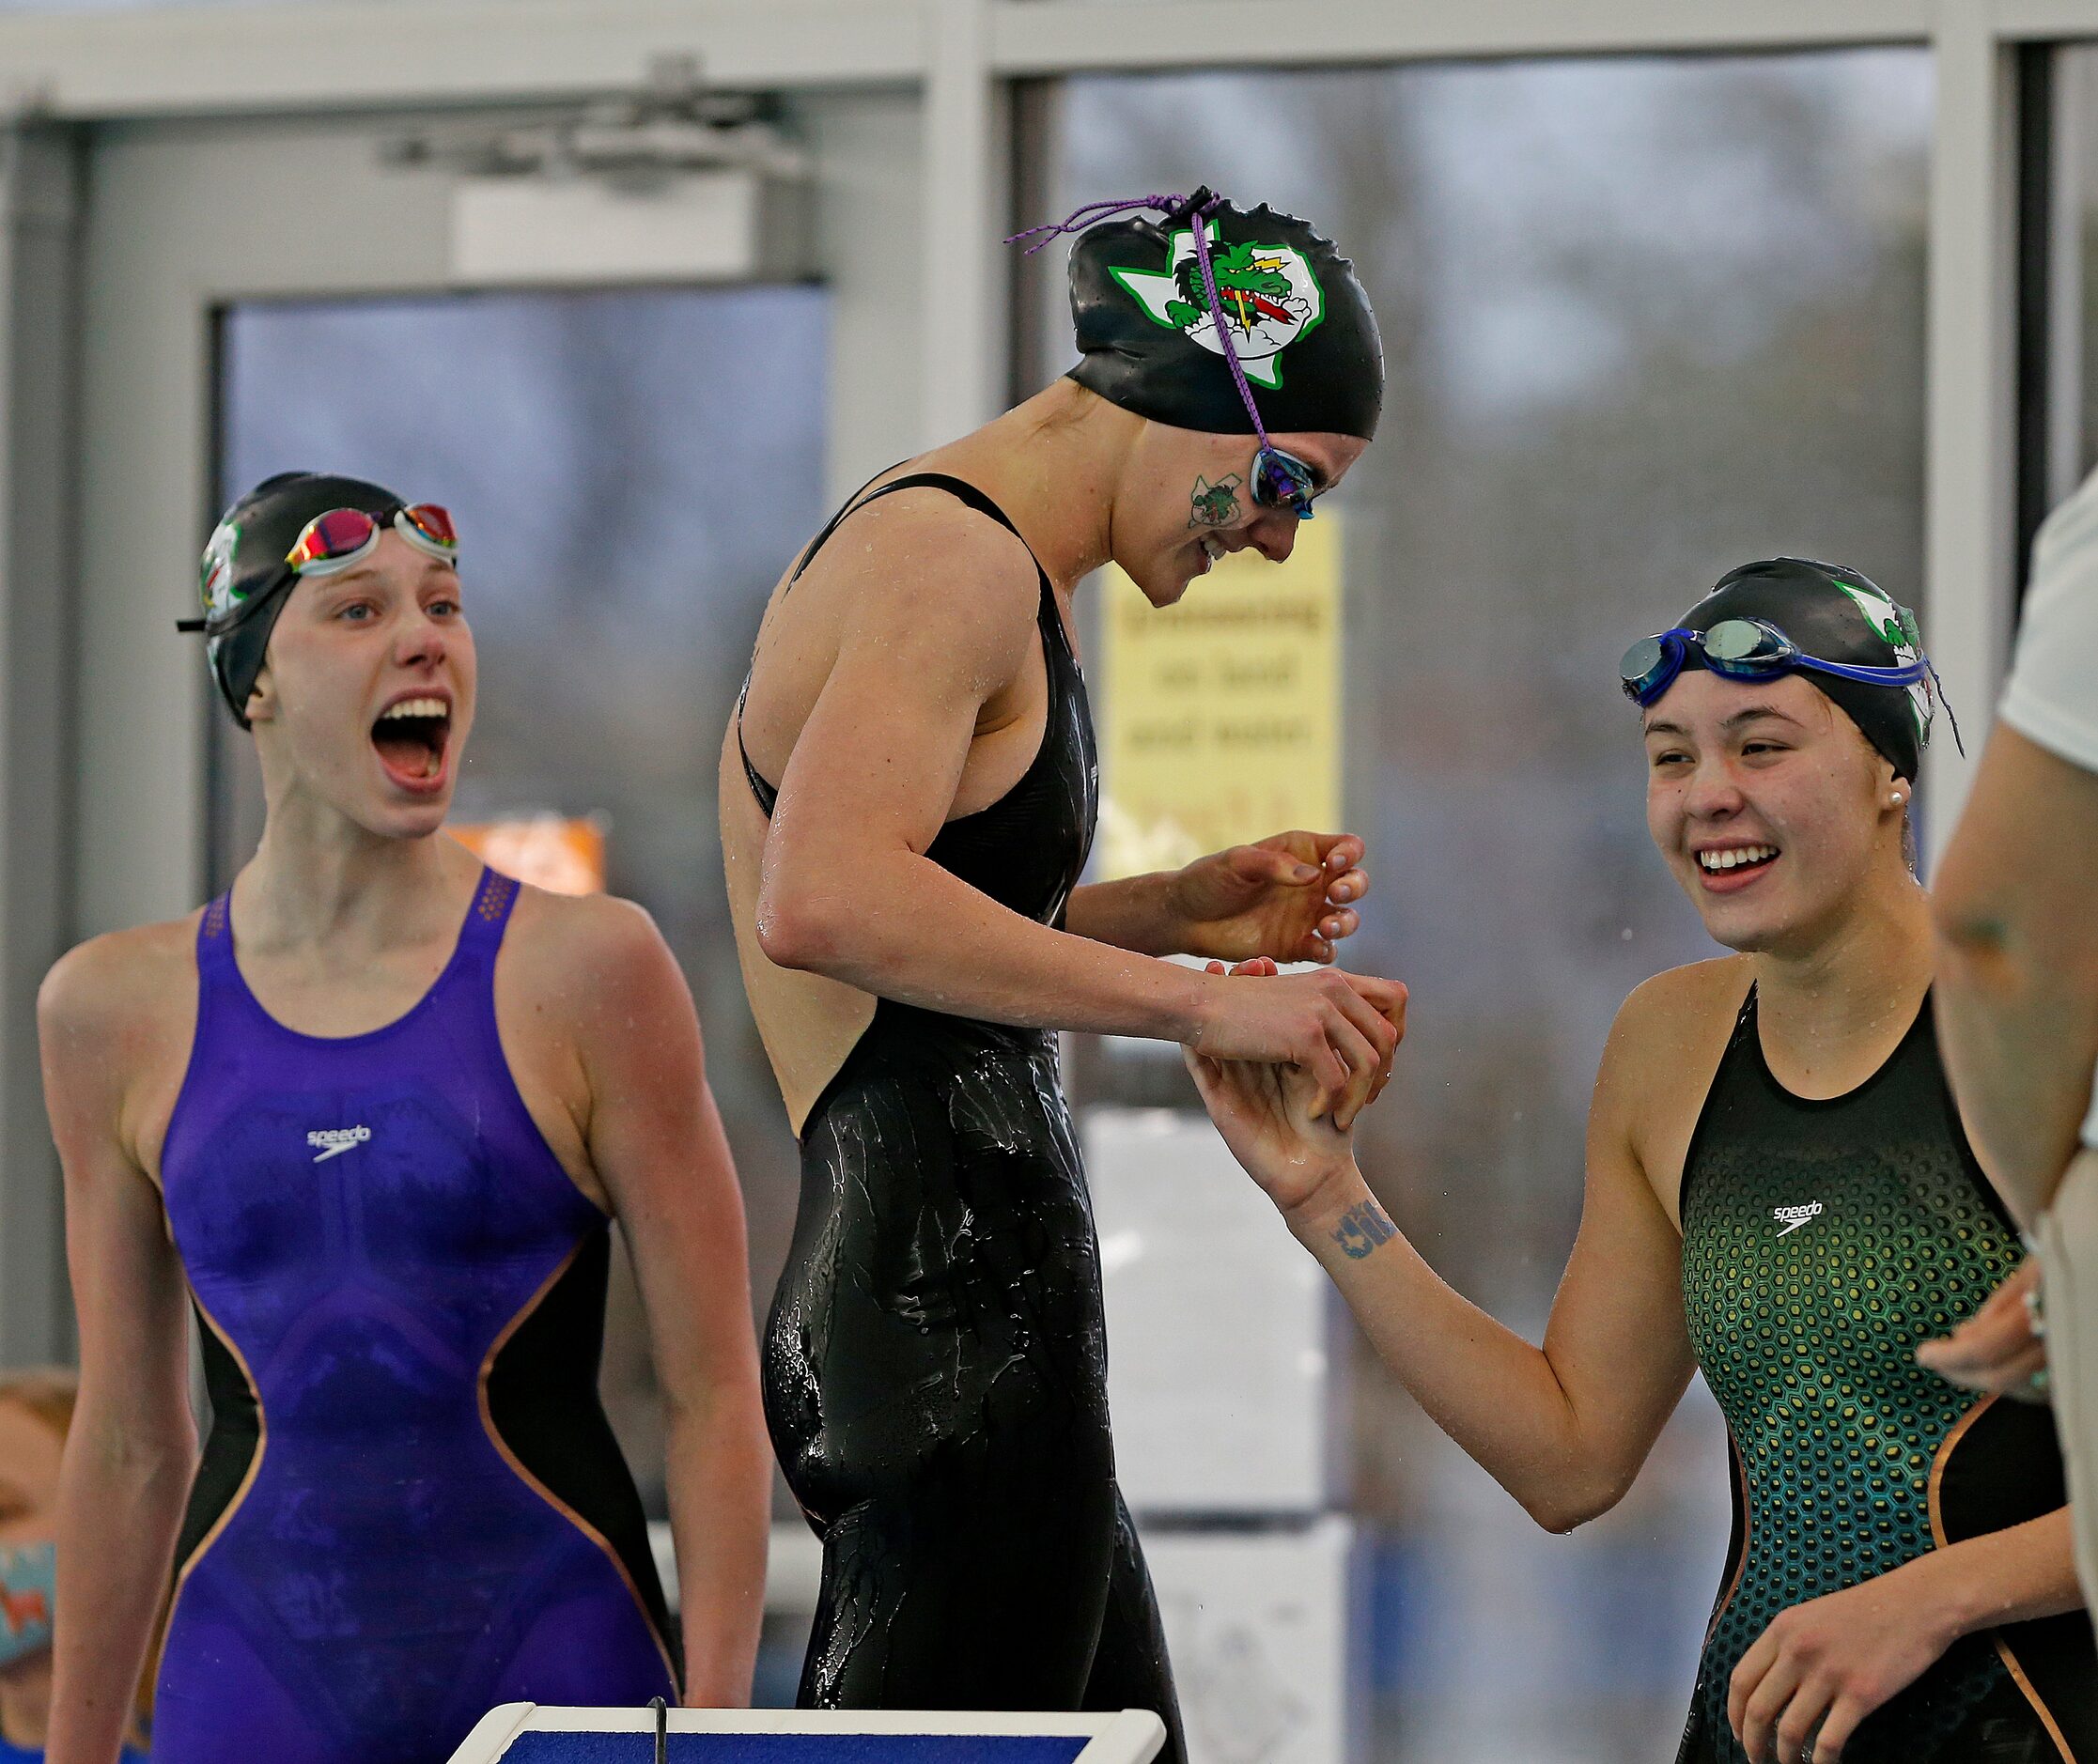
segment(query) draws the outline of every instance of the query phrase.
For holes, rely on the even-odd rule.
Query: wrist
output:
[[[2003,1610],[1989,1608],[1971,1574],[1967,1573],[1956,1545],[1926,1553],[1891,1572],[1906,1582],[1900,1589],[1904,1607],[1911,1612],[1919,1629],[1928,1637],[1941,1653],[1963,1636],[2004,1619]]]
[[[1336,1241],[1336,1233],[1349,1215],[1366,1203],[1375,1205],[1375,1198],[1352,1155],[1345,1155],[1333,1160],[1313,1178],[1312,1184],[1298,1200],[1281,1209],[1286,1226],[1300,1242],[1315,1252]]]
[[[1153,965],[1164,974],[1156,1033],[1160,1039],[1177,1042],[1197,1052],[1203,1051],[1203,1042],[1218,1020],[1221,1007],[1220,980],[1200,969],[1160,958],[1153,958]]]
[[[1155,955],[1200,953],[1189,947],[1189,922],[1183,895],[1185,870],[1158,871],[1132,879],[1132,885],[1142,890],[1142,920],[1147,950]]]

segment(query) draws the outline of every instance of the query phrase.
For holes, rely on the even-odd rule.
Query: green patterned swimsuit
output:
[[[1916,1367],[1913,1348],[1968,1318],[2023,1258],[2017,1234],[1973,1156],[1945,1084],[1928,1000],[1893,1056],[1860,1087],[1836,1099],[1803,1100],[1779,1086],[1763,1057],[1752,988],[1711,1086],[1686,1162],[1682,1189],[1684,1300],[1698,1362],[1726,1417],[1733,1448],[1734,1528],[1725,1577],[1703,1649],[1680,1764],[1745,1759],[1725,1717],[1729,1678],[1743,1655],[1780,1610],[1887,1572],[1937,1546],[2041,1516],[2065,1501],[2050,1412],[1966,1394]],[[2089,1623],[2079,1613],[1963,1637],[1918,1681],[1863,1722],[1846,1751],[1846,1764],[2017,1764],[2062,1758],[2098,1764],[2098,1659]]]

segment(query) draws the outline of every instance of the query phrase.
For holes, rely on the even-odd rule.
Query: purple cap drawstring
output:
[[[1232,339],[1217,288],[1207,238],[1208,215],[1225,200],[1217,195],[1196,211],[1193,237],[1194,251],[1202,276],[1206,301],[1223,354],[1237,390],[1254,427],[1262,456],[1273,450]]]
[[[1216,284],[1207,238],[1208,217],[1227,200],[1214,193],[1191,212],[1194,252],[1200,271],[1206,302],[1226,364],[1254,429],[1262,456],[1274,451],[1232,339]],[[1115,214],[1142,209],[1155,209],[1170,214],[1189,205],[1187,194],[1151,194],[1142,198],[1103,199],[1082,206],[1061,222],[1034,226],[1005,238],[1006,245],[1042,234],[1024,255],[1032,255],[1058,237],[1080,232]]]
[[[1034,226],[1007,237],[1002,242],[1009,245],[1036,235],[1046,235],[1029,247],[1025,255],[1032,255],[1057,237],[1079,232],[1115,214],[1147,209],[1169,212],[1185,205],[1188,199],[1184,194],[1152,194],[1142,198],[1105,199],[1083,205],[1061,222]]]

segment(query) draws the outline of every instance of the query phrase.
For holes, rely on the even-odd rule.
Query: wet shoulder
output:
[[[512,983],[537,1014],[577,1017],[618,998],[636,983],[661,979],[665,971],[683,979],[652,916],[637,903],[614,895],[567,896],[520,883],[499,965],[500,982]]]
[[[681,968],[651,915],[636,903],[612,895],[563,896],[521,884],[496,971],[497,1005],[507,1046],[515,1038],[541,1051],[557,1047],[583,1058],[658,1034],[686,1032],[693,1014],[691,992]]]
[[[196,993],[195,943],[202,908],[178,919],[103,934],[72,948],[50,969],[38,992],[39,1025],[46,1037],[93,1036],[127,1044],[153,1044],[169,1031],[186,1032],[194,1014]]]
[[[182,1083],[195,1032],[199,994],[194,948],[202,908],[175,920],[104,934],[78,945],[53,966],[39,990],[38,1004],[39,1042],[54,1108],[112,1122],[142,1168],[157,1170],[159,1150]]]
[[[596,1207],[614,1210],[588,1149],[602,1103],[669,1086],[689,1086],[699,1045],[696,1018],[683,973],[650,915],[637,904],[614,896],[569,897],[521,885],[494,975],[495,1011],[503,1054],[524,1106],[563,1169]]]
[[[920,628],[934,629],[956,621],[1029,630],[1039,604],[1040,581],[1033,556],[1016,533],[940,489],[915,487],[888,494],[852,512],[813,558],[778,611],[796,603],[835,609],[846,629],[907,618]]]
[[[1643,983],[1627,997],[1612,1026],[1597,1084],[1596,1112],[1623,1135],[1671,1219],[1677,1219],[1683,1168],[1699,1116],[1751,982],[1749,959],[1733,954],[1666,970]]]

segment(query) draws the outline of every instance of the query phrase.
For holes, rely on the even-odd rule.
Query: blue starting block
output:
[[[1096,1714],[1010,1714],[962,1712],[672,1710],[660,1721],[654,1710],[557,1708],[520,1703],[500,1706],[484,1717],[453,1756],[449,1764],[651,1764],[660,1756],[671,1764],[1148,1764],[1162,1747],[1166,1732],[1158,1715],[1144,1710]]]

